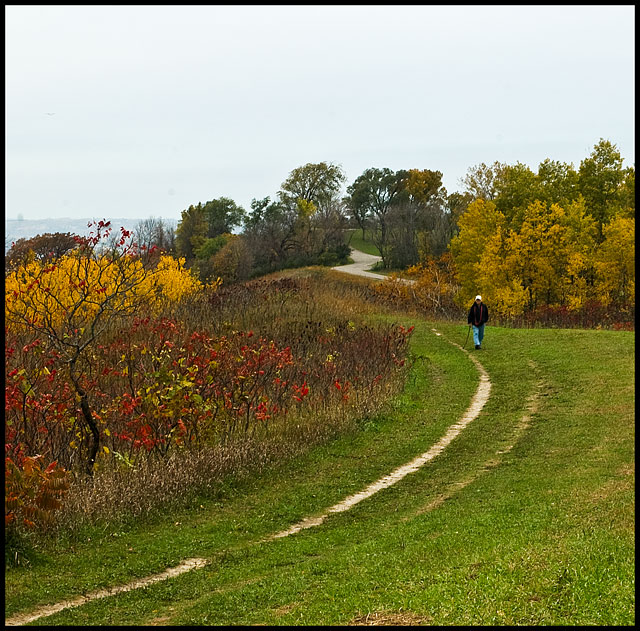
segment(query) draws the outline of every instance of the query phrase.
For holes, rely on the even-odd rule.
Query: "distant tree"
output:
[[[452,226],[452,235],[458,233],[458,221],[469,205],[474,199],[471,193],[467,192],[463,193],[458,192],[454,192],[446,196],[444,201],[445,211],[449,216]]]
[[[630,167],[624,170],[624,177],[620,192],[620,199],[622,206],[622,210],[620,214],[628,218],[635,218],[635,167]]]
[[[344,202],[336,197],[332,201],[321,206],[311,219],[311,223],[314,233],[313,237],[315,246],[314,255],[320,263],[336,265],[348,256],[350,249],[345,243],[344,231],[348,223],[347,213]]]
[[[497,194],[496,184],[503,170],[507,165],[496,161],[490,167],[483,163],[469,168],[466,176],[460,181],[464,188],[464,192],[470,193],[474,199],[482,199],[488,201],[493,200]]]
[[[538,187],[539,199],[548,203],[557,203],[564,206],[568,203],[575,201],[579,195],[578,182],[578,174],[571,164],[546,159],[538,166]]]
[[[525,210],[530,203],[541,198],[537,175],[527,166],[518,162],[513,165],[503,165],[494,179],[495,194],[493,200],[498,210],[504,214],[511,227],[518,227],[522,223]]]
[[[226,233],[217,236],[213,238],[209,238],[205,239],[201,246],[197,248],[194,252],[196,259],[193,264],[193,269],[197,269],[199,273],[199,277],[202,282],[208,282],[215,280],[216,274],[213,265],[213,258],[227,243],[233,235]]]
[[[599,299],[605,304],[613,303],[622,306],[632,305],[635,301],[635,222],[634,218],[615,217],[610,223],[604,226],[603,232],[604,240],[599,246],[595,257],[596,277],[595,288]]]
[[[235,228],[242,225],[246,214],[244,209],[236,204],[234,200],[226,197],[222,197],[206,202],[203,207],[203,211],[208,224],[207,237],[212,238],[225,233],[232,233]]]
[[[166,223],[163,219],[152,216],[137,223],[134,229],[135,238],[138,246],[147,250],[151,250],[154,246],[159,250],[163,252],[171,252],[175,250],[176,234],[175,229]]]
[[[223,283],[229,284],[246,280],[250,277],[253,265],[253,257],[245,238],[241,235],[236,235],[230,234],[224,246],[216,253],[212,256],[210,260],[213,272],[212,276],[221,278]]]
[[[347,189],[346,203],[352,212],[362,213],[364,217],[369,213],[375,221],[372,233],[373,239],[381,254],[384,266],[389,268],[390,260],[388,225],[388,216],[394,205],[400,205],[410,199],[404,183],[409,173],[403,169],[395,172],[388,168],[369,168],[362,173]]]
[[[203,243],[194,253],[197,259],[202,260],[210,258],[226,245],[230,237],[230,233],[217,235],[216,237],[206,239]]]
[[[410,169],[403,181],[404,192],[392,206],[386,217],[389,267],[404,268],[418,263],[420,250],[433,254],[435,249],[430,246],[435,239],[438,231],[438,240],[445,236],[441,234],[442,204],[445,190],[442,186],[442,173],[437,171]]]
[[[281,202],[287,206],[294,207],[298,205],[298,200],[303,200],[308,203],[313,203],[316,209],[325,206],[339,197],[340,191],[346,177],[341,167],[330,163],[322,162],[318,163],[308,163],[293,170],[282,184],[278,195]]]
[[[586,202],[587,211],[598,221],[599,240],[604,238],[603,226],[610,221],[620,208],[625,197],[624,184],[626,174],[622,166],[623,161],[617,147],[608,140],[601,139],[595,146],[590,156],[581,162],[578,177],[578,187]]]
[[[482,288],[479,284],[478,273],[480,269],[480,262],[490,241],[499,230],[505,232],[506,224],[504,215],[497,210],[494,202],[481,199],[476,199],[459,219],[459,234],[452,239],[449,247],[454,259],[456,270],[456,276],[461,288],[457,298],[460,305],[467,305]]]
[[[176,251],[178,255],[185,258],[187,264],[189,265],[195,260],[195,252],[199,247],[203,245],[207,237],[208,225],[202,204],[200,203],[196,206],[191,205],[187,210],[183,210],[181,214],[181,218],[176,230]]]
[[[61,257],[68,252],[78,247],[76,236],[69,233],[61,233],[46,233],[27,239],[21,238],[12,244],[5,256],[5,267],[8,269],[32,260],[43,262]]]
[[[307,164],[293,170],[282,184],[278,195],[286,223],[286,238],[284,244],[288,264],[303,265],[316,263],[319,256],[325,251],[328,235],[329,223],[337,223],[338,229],[342,230],[344,224],[342,220],[340,198],[342,186],[346,178],[340,166],[324,162]]]
[[[447,192],[443,190],[442,181],[442,173],[438,171],[410,169],[406,179],[405,186],[409,196],[409,201],[413,204],[420,207],[428,207],[435,199]]]
[[[352,204],[352,199],[346,196],[344,199],[345,206],[350,216],[355,222],[362,232],[362,239],[366,240],[366,230],[368,226],[370,217],[370,209],[366,206],[360,206]]]
[[[260,200],[252,199],[251,204],[251,210],[245,218],[243,235],[253,256],[254,262],[254,268],[257,273],[265,273],[277,269],[283,265],[288,253],[293,247],[292,240],[295,234],[296,210],[288,208],[279,201],[272,202],[269,196]]]

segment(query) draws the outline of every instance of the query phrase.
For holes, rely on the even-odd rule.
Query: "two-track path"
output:
[[[480,375],[478,386],[467,410],[457,422],[450,426],[440,440],[423,453],[374,482],[361,491],[346,498],[319,515],[311,516],[285,530],[275,533],[262,541],[269,541],[292,535],[302,530],[320,525],[332,514],[346,511],[360,502],[385,489],[417,470],[440,454],[480,413],[488,400],[491,388],[489,376],[477,358],[457,344],[447,340],[451,344],[467,355],[475,365]],[[205,559],[195,557],[184,561],[178,566],[146,578],[136,580],[128,584],[100,590],[52,605],[45,606],[26,614],[19,614],[5,620],[5,625],[9,626],[24,625],[68,608],[80,606],[90,601],[137,589],[203,567],[209,562]],[[352,249],[353,264],[331,268],[343,272],[383,280],[388,277],[367,271],[381,258]],[[437,337],[442,335],[434,328],[430,329]]]

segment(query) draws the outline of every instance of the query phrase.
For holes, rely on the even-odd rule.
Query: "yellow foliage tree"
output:
[[[79,399],[83,418],[92,440],[88,448],[86,471],[91,476],[99,445],[99,431],[91,409],[84,376],[91,371],[93,347],[99,337],[108,329],[123,318],[137,314],[144,305],[152,308],[168,298],[175,300],[199,288],[199,284],[183,266],[183,260],[176,261],[165,256],[154,266],[152,257],[143,256],[132,239],[131,233],[123,229],[121,239],[106,247],[111,231],[108,223],[99,222],[95,235],[79,240],[81,246],[56,260],[48,262],[32,261],[16,268],[5,279],[5,325],[18,331],[28,331],[59,356]]]
[[[505,227],[505,216],[497,210],[493,202],[482,199],[477,199],[468,206],[467,210],[458,220],[459,232],[450,242],[449,248],[454,258],[456,269],[456,276],[461,288],[455,301],[460,305],[467,305],[482,288],[479,284],[478,276],[482,270],[481,259],[490,240],[496,233],[499,227]]]
[[[597,236],[597,227],[595,219],[585,211],[585,200],[580,196],[577,200],[567,205],[565,214],[567,258],[565,273],[562,279],[562,286],[563,300],[569,310],[573,311],[582,308],[593,290],[594,268],[594,258]]]
[[[489,239],[477,267],[477,284],[478,290],[483,296],[484,301],[491,304],[495,314],[511,318],[522,314],[528,302],[528,294],[519,272],[518,253],[513,251],[513,234],[499,226],[496,231]]]
[[[529,295],[528,307],[534,309],[540,304],[557,305],[562,304],[561,283],[566,267],[567,253],[567,230],[564,210],[558,205],[535,201],[528,205],[525,210],[523,222],[519,232],[511,231],[509,238],[509,247],[513,257],[510,261],[513,272],[520,278]]]
[[[631,305],[635,299],[635,219],[619,216],[603,226],[603,241],[596,252],[595,263],[596,277],[595,290],[597,298],[606,305],[613,303],[621,305]]]

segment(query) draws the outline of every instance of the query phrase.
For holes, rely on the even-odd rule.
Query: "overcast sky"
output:
[[[545,157],[578,166],[602,137],[617,145],[627,166],[634,165],[635,9],[634,5],[600,6],[361,6],[14,6],[6,6],[6,215],[9,219],[141,217],[180,218],[181,209],[225,195],[249,210],[251,198],[275,197],[281,184],[296,166],[324,161],[342,165],[349,184],[368,167],[441,170],[448,193],[462,189],[460,182],[470,167],[485,162],[525,163],[535,171]]]

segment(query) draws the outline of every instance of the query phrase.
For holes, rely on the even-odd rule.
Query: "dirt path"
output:
[[[355,263],[334,267],[331,269],[347,273],[382,280],[386,279],[386,276],[367,271],[374,265],[383,259],[379,256],[367,254],[358,250],[352,249],[350,255],[354,262]]]
[[[319,516],[310,517],[289,528],[268,537],[264,541],[274,540],[294,534],[302,530],[322,524],[330,514],[346,511],[379,491],[389,487],[420,468],[441,453],[467,425],[479,415],[489,397],[491,386],[488,374],[480,363],[474,356],[457,344],[446,340],[451,344],[457,347],[473,361],[480,374],[480,381],[469,407],[459,421],[449,427],[446,433],[427,451],[371,484],[361,491],[344,499]],[[40,618],[49,616],[65,609],[82,605],[90,601],[148,586],[159,581],[165,580],[189,571],[203,567],[208,563],[205,559],[193,558],[183,562],[178,566],[168,569],[161,573],[133,581],[128,584],[100,590],[55,604],[42,607],[30,613],[17,615],[5,620],[5,626],[18,626],[27,624]],[[436,336],[442,336],[436,329],[431,329]]]
[[[371,484],[361,491],[344,499],[319,516],[310,517],[287,529],[271,536],[263,541],[268,541],[288,536],[305,529],[320,525],[330,514],[346,511],[379,491],[389,487],[420,468],[441,453],[467,425],[479,415],[489,397],[491,386],[488,374],[477,358],[457,344],[446,340],[468,356],[480,373],[480,381],[469,407],[459,421],[451,426],[440,440],[427,451]],[[193,558],[184,561],[180,565],[155,575],[134,581],[128,584],[100,590],[52,605],[42,607],[30,613],[17,615],[5,620],[5,626],[20,626],[51,615],[65,609],[82,605],[90,601],[140,588],[205,566],[208,561],[200,558]],[[366,270],[381,258],[354,250],[352,251],[353,264],[332,268],[338,271],[385,280],[385,276],[374,274]],[[431,329],[436,336],[442,336],[436,329]]]
[[[5,626],[23,626],[40,618],[49,616],[65,609],[82,605],[90,601],[148,586],[154,583],[171,578],[192,570],[203,567],[207,564],[207,560],[199,558],[192,558],[184,561],[179,565],[173,568],[169,568],[161,573],[137,580],[125,585],[99,590],[68,600],[52,605],[45,606],[27,614],[20,614],[5,620]]]
[[[288,536],[301,530],[319,525],[331,514],[346,511],[381,490],[391,486],[409,474],[414,472],[441,453],[466,426],[479,415],[489,397],[491,385],[488,375],[478,360],[457,344],[449,342],[467,354],[477,367],[480,374],[480,382],[469,407],[460,420],[448,428],[444,436],[427,451],[408,463],[399,467],[389,474],[373,483],[360,492],[346,498],[341,502],[331,507],[322,515],[308,518],[286,530],[271,536],[267,540]],[[442,335],[432,328],[432,330],[438,336]]]

